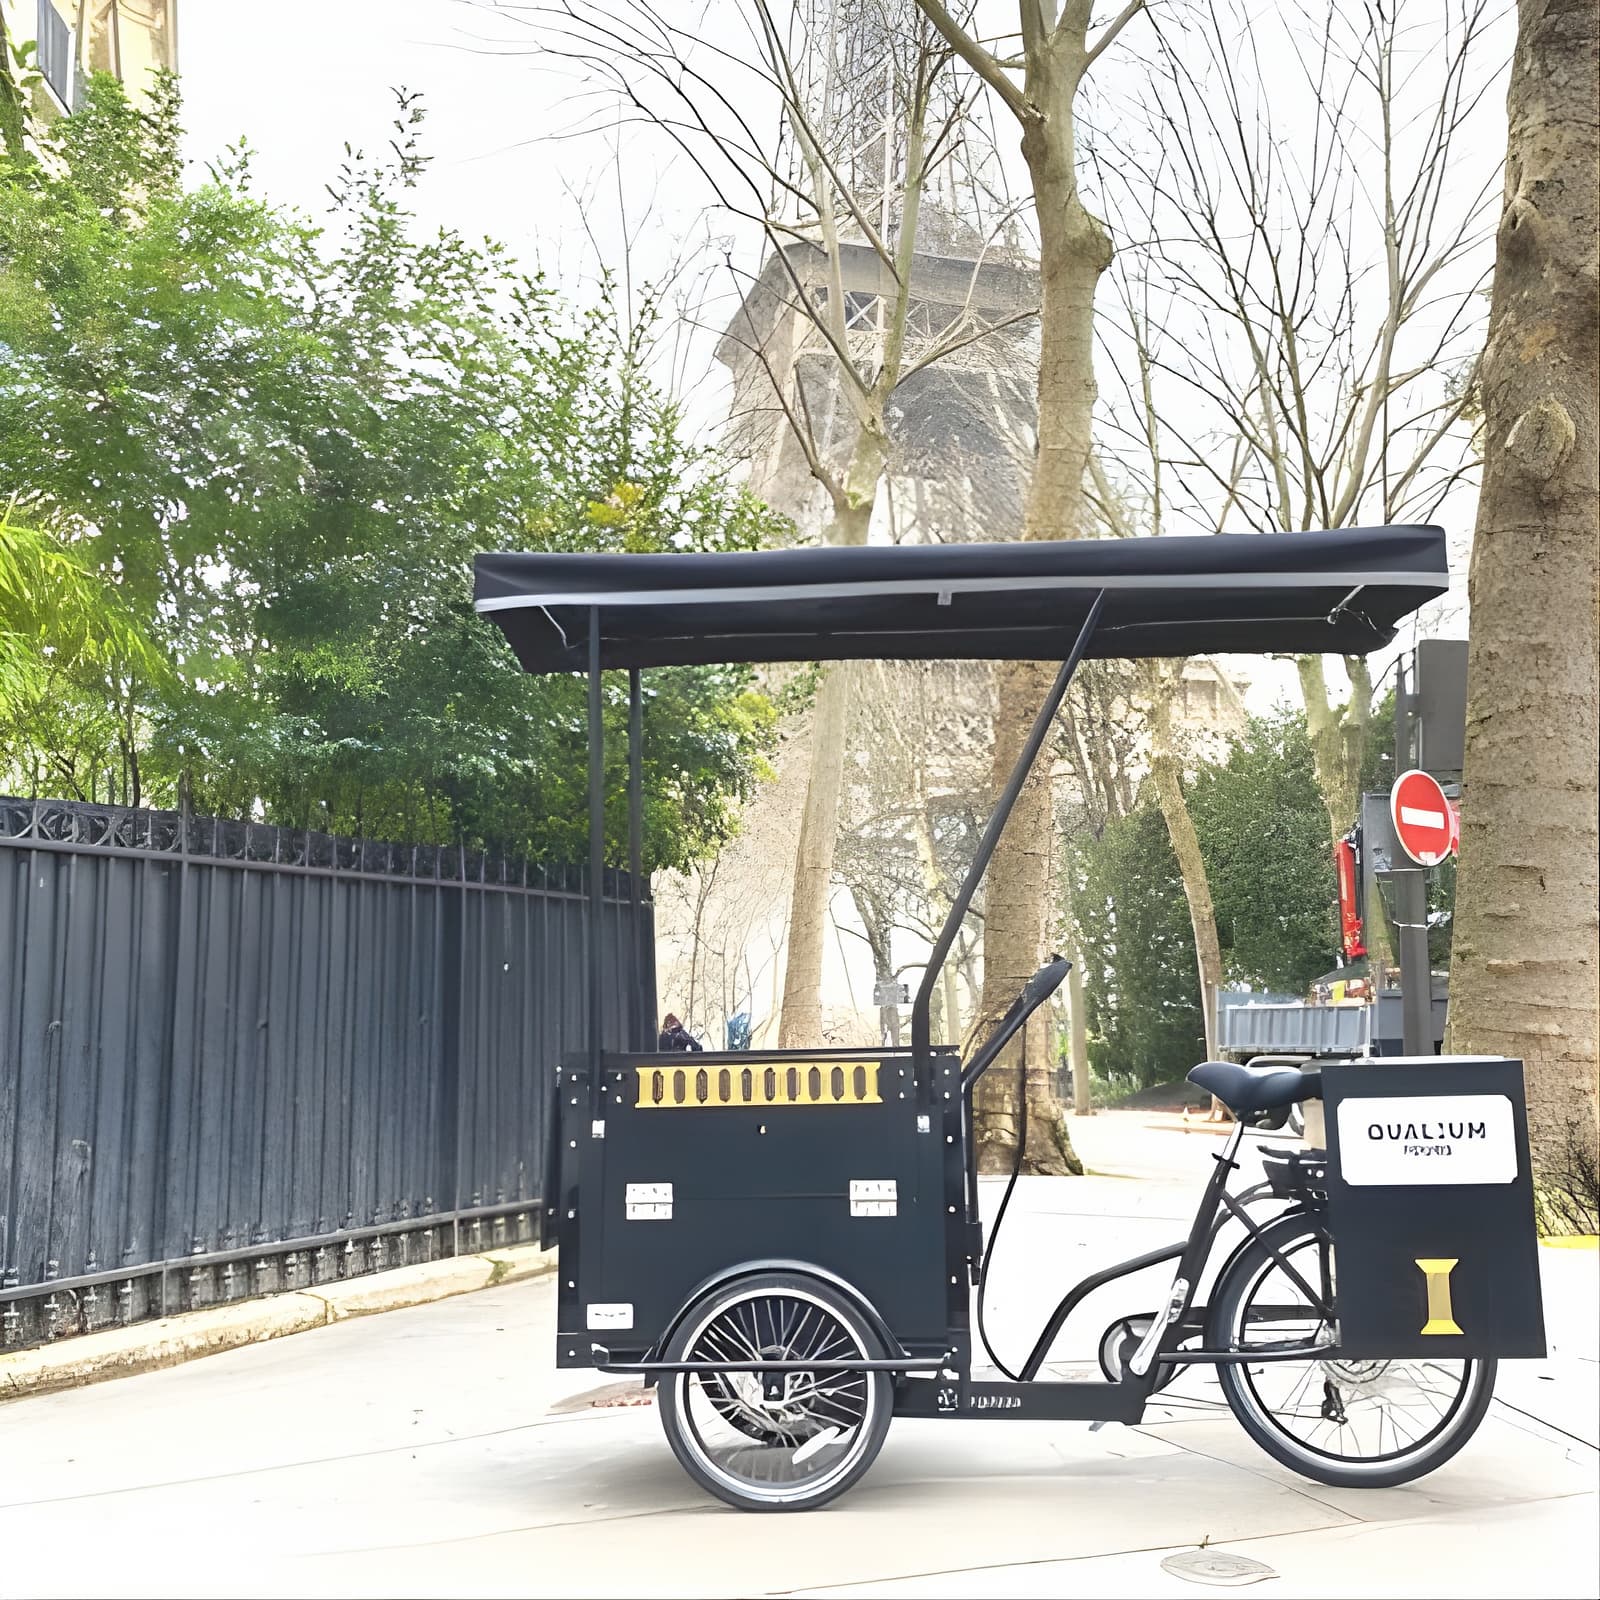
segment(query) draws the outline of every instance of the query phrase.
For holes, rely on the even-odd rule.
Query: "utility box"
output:
[[[1327,1194],[1338,1287],[1341,1360],[1435,1357],[1445,1360],[1544,1356],[1545,1344],[1522,1063],[1502,1058],[1437,1057],[1326,1064],[1321,1071],[1328,1155]]]

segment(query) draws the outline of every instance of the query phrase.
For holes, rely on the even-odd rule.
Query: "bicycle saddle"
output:
[[[1282,1066],[1253,1067],[1230,1062],[1208,1061],[1195,1066],[1187,1075],[1188,1081],[1220,1100],[1237,1118],[1246,1118],[1262,1112],[1283,1109],[1303,1100],[1320,1097],[1320,1074]]]

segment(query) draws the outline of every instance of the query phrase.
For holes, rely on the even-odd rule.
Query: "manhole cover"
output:
[[[549,1408],[551,1414],[580,1413],[594,1409],[607,1409],[653,1405],[653,1391],[637,1380],[624,1380],[561,1399]]]
[[[1265,1564],[1248,1557],[1214,1549],[1196,1549],[1168,1556],[1160,1562],[1162,1569],[1188,1581],[1221,1586],[1243,1585],[1278,1576],[1274,1570]]]

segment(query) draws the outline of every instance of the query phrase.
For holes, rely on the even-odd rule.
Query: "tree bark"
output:
[[[1179,679],[1164,663],[1152,663],[1145,677],[1150,698],[1151,770],[1163,819],[1180,869],[1193,932],[1200,989],[1207,1059],[1216,1059],[1216,991],[1222,981],[1222,964],[1215,912],[1205,864],[1182,784],[1181,767],[1173,746],[1170,705]]]
[[[825,671],[813,711],[807,787],[793,883],[779,1029],[779,1048],[813,1048],[821,1043],[821,978],[846,744],[852,676],[850,663],[836,663]],[[862,425],[852,456],[843,496],[823,540],[833,545],[865,545],[885,459],[882,422]]]
[[[1077,538],[1085,532],[1084,475],[1089,456],[1096,389],[1093,366],[1093,314],[1095,289],[1113,254],[1107,230],[1082,205],[1076,182],[1073,101],[1086,57],[1081,38],[1057,37],[1029,52],[1028,89],[1037,113],[1024,122],[1022,149],[1032,178],[1040,238],[1040,366],[1038,382],[1038,446],[1025,509],[1023,535],[1027,539]],[[1053,845],[1048,784],[1037,774],[1027,782],[989,868],[981,1019],[992,1026],[1039,964],[1046,927],[1046,859]],[[998,676],[993,793],[998,796],[1050,682],[1051,668],[1043,662],[1007,663]],[[1024,1170],[1049,1173],[1081,1172],[1062,1108],[1048,1089],[1044,1025],[1037,1015],[1028,1030],[1029,1077],[1043,1072],[1043,1093],[1031,1104]],[[1009,1051],[986,1077],[975,1107],[974,1130],[980,1163],[1009,1168],[1016,1137],[1012,1095],[1014,1055]]]
[[[1329,818],[1330,843],[1337,843],[1357,821],[1361,772],[1369,723],[1372,688],[1371,674],[1365,657],[1345,658],[1352,686],[1346,703],[1336,706],[1331,701],[1321,656],[1302,656],[1296,662],[1307,719],[1308,732],[1319,789]]]
[[[814,705],[808,776],[792,890],[778,1042],[780,1048],[817,1047],[822,1041],[821,980],[843,770],[850,692],[849,663],[837,663],[826,670]]]
[[[979,1030],[988,1031],[1038,968],[1043,941],[1049,852],[1053,846],[1048,775],[1037,762],[1019,794],[1005,835],[990,864],[985,902],[984,963]],[[1049,1072],[1048,1030],[1042,1007],[980,1082],[974,1096],[974,1141],[980,1170],[1009,1170],[1015,1157],[1019,1120],[1015,1092],[1019,1054],[1027,1050],[1028,1125],[1022,1170],[1032,1173],[1080,1173],[1081,1165],[1073,1151],[1063,1108],[1053,1093]],[[1009,693],[1030,710],[1026,719],[996,719],[991,790],[997,797],[1009,776],[1048,682],[1039,663],[1005,662],[999,668],[999,704],[1004,707]]]
[[[1518,39],[1508,95],[1509,144],[1488,339],[1482,369],[1486,457],[1469,581],[1471,616],[1461,858],[1457,885],[1448,1049],[1503,1054],[1524,1060],[1534,1158],[1547,1169],[1564,1160],[1569,1138],[1596,1141],[1597,813],[1597,579],[1597,331],[1595,70],[1600,41],[1595,7],[1552,0],[1520,0]]]

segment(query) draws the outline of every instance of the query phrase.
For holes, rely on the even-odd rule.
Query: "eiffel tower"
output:
[[[872,536],[926,542],[1014,536],[1018,530],[1036,417],[1037,332],[1035,319],[1005,321],[1038,305],[1037,268],[1025,246],[998,159],[989,101],[949,64],[938,76],[926,124],[931,133],[952,122],[925,188],[918,219],[904,360],[908,368],[958,326],[993,329],[901,381],[888,408],[893,450]],[[827,516],[827,499],[774,392],[780,385],[791,409],[807,416],[817,451],[832,468],[840,466],[854,436],[854,421],[837,358],[816,324],[836,280],[843,289],[846,331],[859,370],[871,370],[894,296],[893,279],[859,223],[840,205],[833,262],[815,211],[799,199],[813,184],[800,127],[787,107],[779,141],[779,183],[771,213],[785,235],[781,256],[772,246],[716,348],[733,381],[729,444],[751,464],[751,490],[794,519],[804,536],[814,534]],[[794,95],[838,183],[892,250],[898,235],[906,169],[906,115],[897,76],[922,25],[910,0],[808,0],[791,42],[800,86]]]

